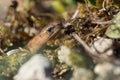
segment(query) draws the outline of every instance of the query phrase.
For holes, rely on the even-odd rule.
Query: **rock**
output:
[[[90,57],[86,55],[87,53],[83,50],[80,48],[74,47],[70,48],[68,47],[63,45],[62,47],[61,45],[61,48],[58,52],[58,58],[61,63],[64,63],[72,67],[84,67],[91,68],[93,65],[93,63]]]
[[[106,63],[98,64],[97,64],[94,70],[94,72],[99,76],[95,79],[98,80],[120,80],[120,65],[115,65],[111,63],[105,62]]]
[[[71,63],[68,57],[70,55],[71,51],[67,46],[61,46],[59,51],[58,52],[58,58],[61,63],[66,63],[67,65],[71,65]]]
[[[37,54],[33,56],[29,61],[24,64],[23,65],[19,70],[17,75],[14,76],[14,80],[51,80],[51,70],[52,70],[50,62],[48,59],[49,58],[47,58],[41,54]]]
[[[95,52],[93,53],[98,53],[102,56],[106,58],[112,55],[113,55],[113,47],[112,49],[113,44],[113,40],[112,39],[97,37],[99,38],[95,38],[97,39],[93,41],[95,42],[92,43],[91,49]]]
[[[0,80],[13,80],[13,76],[15,75],[20,67],[21,66],[30,59],[32,55],[29,53],[30,54],[26,53],[22,52],[23,53],[18,54],[20,53],[9,55],[11,56],[6,56],[6,55],[1,57],[0,62]],[[4,78],[6,79],[3,79]]]
[[[1,74],[0,75],[0,80],[11,80],[9,78]]]
[[[73,77],[69,80],[94,80],[94,75],[92,71],[88,69],[84,68],[77,68],[79,69],[75,69],[73,73]]]

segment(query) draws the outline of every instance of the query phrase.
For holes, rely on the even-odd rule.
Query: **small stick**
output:
[[[115,61],[113,59],[115,58],[111,59],[113,58],[107,59],[106,60],[103,56],[102,58],[102,55],[100,55],[97,53],[92,51],[92,50],[80,37],[74,32],[70,34],[72,35],[71,36],[78,42],[79,46],[85,50],[89,56],[95,60],[95,62],[108,62],[113,63]]]
[[[87,46],[87,44],[75,33],[70,34],[73,36],[76,41],[86,49],[86,51],[92,54],[94,54],[94,53],[91,49],[91,48]]]
[[[72,32],[71,35],[78,43],[80,47],[84,49],[88,54],[89,56],[98,62],[102,62],[107,60],[102,58],[101,57],[101,56],[94,52],[92,50],[79,36],[74,32]],[[79,13],[79,7],[75,12],[71,18],[71,19],[75,19]],[[94,22],[92,23],[99,24],[111,24],[113,22],[110,21],[108,21],[104,23],[100,22],[102,23],[98,22]],[[69,23],[67,23],[63,26],[66,27],[71,24]]]
[[[71,18],[71,20],[76,18],[78,16],[79,12],[79,6]]]
[[[96,60],[98,60],[99,59],[97,55],[93,55],[98,53],[94,53],[88,45],[75,33],[73,33],[71,34],[73,38],[77,41],[80,46],[84,48],[84,49],[89,55],[90,56]]]
[[[71,36],[77,41],[79,45],[83,47],[89,54],[92,58],[97,59],[97,58],[94,54],[94,53],[91,49],[79,36],[74,32],[70,34],[72,35]],[[79,13],[79,6],[77,9],[71,18],[71,19],[75,19]],[[63,26],[65,27],[69,25],[71,24],[67,23],[66,22],[66,25]]]
[[[100,25],[104,24],[102,25],[106,24],[110,24],[114,23],[110,20],[111,21],[103,21],[105,22],[101,21],[93,21],[90,23],[97,24],[102,24]]]

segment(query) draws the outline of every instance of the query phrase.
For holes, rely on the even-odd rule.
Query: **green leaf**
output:
[[[96,0],[85,0],[88,1],[90,4],[95,5],[96,4]]]
[[[112,19],[113,24],[109,26],[106,32],[106,34],[108,37],[116,39],[120,38],[120,13],[118,13],[113,20]]]
[[[52,3],[54,10],[55,10],[60,13],[64,13],[65,11],[65,9],[63,8],[65,8],[62,3],[58,0],[53,1]]]
[[[32,0],[24,0],[23,5],[25,10],[28,10],[34,6],[34,2],[36,1]]]
[[[65,0],[65,3],[70,6],[75,6],[75,0]]]
[[[96,0],[76,0],[82,3],[86,3],[85,2],[92,5],[96,5]]]

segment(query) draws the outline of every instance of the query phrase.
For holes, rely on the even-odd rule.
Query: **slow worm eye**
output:
[[[51,27],[46,30],[49,32],[53,32],[52,29],[54,28]]]

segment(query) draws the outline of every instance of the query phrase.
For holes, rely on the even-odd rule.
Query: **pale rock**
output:
[[[72,53],[71,52],[70,48],[69,48],[66,46],[61,46],[59,51],[58,52],[58,58],[61,63],[66,63],[67,65],[71,65],[71,62],[68,56]]]
[[[113,40],[111,39],[104,38],[98,37],[97,39],[96,37],[96,41],[95,39],[93,43],[92,41],[92,44],[91,49],[96,53],[104,54],[104,56],[111,56],[113,54],[113,50],[112,46],[113,44]]]
[[[72,78],[69,80],[94,80],[94,74],[91,70],[84,68],[79,68],[74,70]]]
[[[52,70],[50,62],[48,59],[49,58],[47,58],[41,54],[37,54],[33,56],[29,61],[24,64],[23,65],[19,70],[17,74],[17,75],[14,76],[14,80],[51,80],[51,68]]]
[[[96,79],[94,80],[120,80],[120,66],[119,65],[115,65],[111,63],[105,62],[106,63],[97,64],[94,70],[94,72],[98,75]]]

